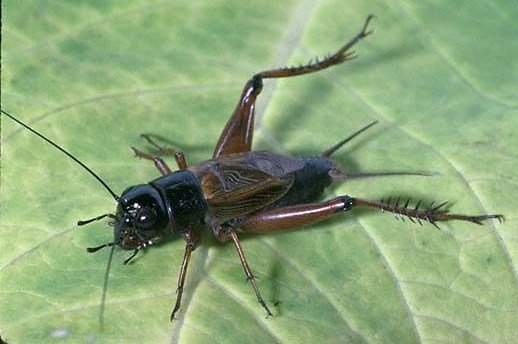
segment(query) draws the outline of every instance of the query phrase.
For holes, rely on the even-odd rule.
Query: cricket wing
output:
[[[237,218],[261,209],[281,198],[289,190],[293,183],[293,178],[291,175],[277,176],[271,175],[263,171],[246,166],[238,166],[235,164],[226,165],[220,162],[216,167],[205,173],[201,179],[201,186],[207,200],[210,211],[216,218],[223,219]]]

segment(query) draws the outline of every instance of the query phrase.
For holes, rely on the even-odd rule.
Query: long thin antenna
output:
[[[101,303],[99,311],[99,322],[101,330],[105,329],[104,328],[104,314],[107,292],[108,280],[112,262],[114,251],[116,244],[112,243],[108,261],[107,266],[105,272],[103,287],[103,290],[101,299]]]
[[[70,158],[82,167],[101,183],[117,202],[119,198],[105,182],[95,173],[91,169],[78,159],[74,156],[43,135],[33,129],[27,125],[17,119],[5,111],[0,108],[0,112],[19,124],[39,137],[59,150]]]

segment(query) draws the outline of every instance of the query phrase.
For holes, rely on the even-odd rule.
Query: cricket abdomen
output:
[[[311,157],[307,158],[298,158],[303,164],[302,168],[299,169],[290,173],[293,177],[293,184],[287,193],[275,202],[264,208],[260,211],[271,209],[274,209],[286,206],[313,202],[321,196],[325,188],[329,186],[332,182],[332,178],[328,173],[336,168],[335,164],[331,159],[320,157]]]

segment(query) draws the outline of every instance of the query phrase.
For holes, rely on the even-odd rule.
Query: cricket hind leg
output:
[[[349,210],[351,206],[348,195],[321,202],[289,206],[265,211],[245,218],[236,225],[245,232],[256,233],[261,233],[280,232],[295,229],[313,224],[340,212]]]
[[[288,67],[263,71],[255,75],[246,83],[236,108],[221,134],[215,148],[213,155],[214,158],[224,154],[230,154],[250,151],[252,146],[254,126],[254,112],[255,102],[263,87],[263,79],[274,78],[283,78],[312,73],[328,68],[354,58],[354,54],[350,49],[357,43],[373,32],[368,30],[369,23],[372,19],[374,15],[369,15],[365,21],[361,31],[333,54],[328,56],[321,60],[317,60],[306,65],[302,65],[297,67]]]
[[[376,201],[358,198],[354,198],[353,205],[376,208],[384,212],[390,212],[402,219],[407,218],[413,222],[417,222],[422,225],[422,221],[428,222],[437,228],[439,228],[437,222],[443,222],[455,220],[470,222],[480,225],[482,225],[482,221],[490,219],[496,219],[500,222],[503,222],[505,216],[497,214],[477,215],[451,214],[445,207],[448,202],[443,202],[437,205],[433,202],[432,202],[424,208],[419,209],[422,201],[418,201],[414,207],[409,207],[410,199],[408,197],[404,204],[400,205],[401,197],[397,197],[393,203],[391,197],[386,200]]]
[[[421,203],[420,201],[413,208],[409,206],[409,199],[403,205],[399,205],[400,197],[394,204],[389,201],[373,201],[344,195],[327,201],[315,203],[295,205],[266,211],[246,218],[239,222],[237,226],[246,232],[255,233],[268,233],[279,232],[294,229],[313,224],[328,218],[335,214],[353,209],[355,207],[368,207],[380,209],[384,212],[389,212],[401,218],[406,217],[412,221],[422,224],[422,220],[430,223],[438,228],[437,222],[444,221],[458,220],[472,222],[480,225],[485,220],[492,219],[503,220],[503,215],[472,215],[450,214],[443,208],[446,202],[435,206],[431,204],[423,210],[418,209]]]

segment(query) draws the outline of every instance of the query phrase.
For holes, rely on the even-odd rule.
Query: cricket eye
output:
[[[156,212],[154,210],[150,209],[142,208],[144,209],[139,210],[136,217],[136,223],[138,228],[144,229],[148,229],[154,226],[156,222],[157,216]]]

